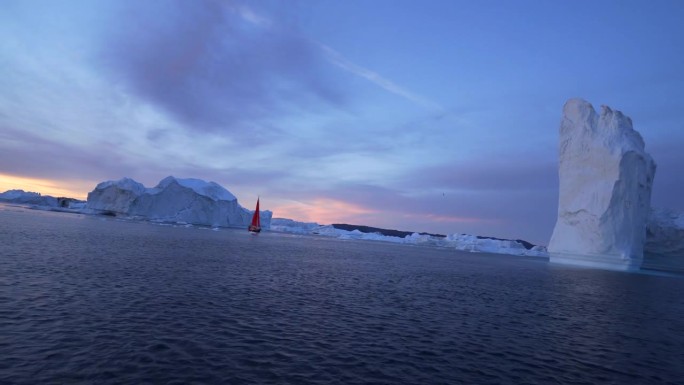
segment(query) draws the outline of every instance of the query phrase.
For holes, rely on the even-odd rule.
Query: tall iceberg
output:
[[[227,227],[242,226],[246,227],[251,220],[252,212],[239,205],[236,197],[223,187],[215,183],[191,178],[184,179],[168,176],[153,188],[146,188],[141,184],[127,177],[117,181],[108,181],[98,184],[94,190],[88,194],[87,209],[93,212],[173,223],[185,223],[198,225]],[[265,210],[260,213],[262,228],[269,229],[272,211]]]
[[[560,128],[559,159],[559,194],[558,217],[548,248],[551,262],[574,264],[621,270],[639,269],[642,261],[646,231],[645,226],[650,207],[651,190],[656,167],[652,158],[645,150],[645,144],[640,134],[632,128],[632,119],[603,105],[599,116],[590,103],[580,99],[571,99],[565,104]]]

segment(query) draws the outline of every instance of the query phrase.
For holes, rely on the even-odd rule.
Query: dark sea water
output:
[[[429,248],[269,233],[253,236],[242,230],[222,230],[176,227],[0,206],[0,384],[241,384],[367,384],[684,384],[684,277],[623,273],[555,266],[538,259],[467,253]]]

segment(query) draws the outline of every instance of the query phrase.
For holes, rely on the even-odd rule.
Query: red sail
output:
[[[260,222],[259,203],[259,198],[257,201],[255,212],[254,212],[251,224],[253,226],[260,227]]]
[[[254,232],[258,232],[261,230],[260,221],[259,202],[259,198],[256,205],[256,209],[253,215],[251,223],[248,229],[250,231]]]

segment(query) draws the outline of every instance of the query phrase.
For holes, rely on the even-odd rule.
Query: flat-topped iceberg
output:
[[[161,181],[154,188],[147,188],[130,178],[124,178],[117,181],[108,181],[98,184],[94,190],[88,194],[87,209],[97,213],[128,217],[160,222],[179,223],[218,227],[245,227],[250,223],[253,212],[240,206],[235,196],[217,183],[190,178],[184,179],[169,176]],[[262,228],[269,229],[272,215],[271,211],[265,210],[260,212]]]
[[[600,115],[596,113],[592,105],[582,99],[571,99],[565,104],[560,128],[559,193],[558,218],[548,248],[551,262],[575,264],[621,270],[637,269],[641,266],[646,233],[645,226],[650,207],[651,190],[656,166],[650,155],[645,152],[645,144],[640,134],[632,128],[632,119],[603,105]]]
[[[8,190],[0,194],[0,200],[19,203],[22,202],[29,202],[41,198],[41,194],[36,192],[29,192],[19,189],[15,189],[11,190]]]
[[[42,208],[52,210],[60,210],[64,211],[77,210],[84,208],[85,202],[73,198],[55,197],[34,192],[25,191],[20,189],[15,189],[13,190],[8,190],[0,194],[0,202],[27,205],[37,208]]]

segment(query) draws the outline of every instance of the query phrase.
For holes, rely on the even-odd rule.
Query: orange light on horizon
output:
[[[352,222],[357,218],[379,213],[380,211],[358,205],[338,200],[327,198],[317,198],[307,203],[299,202],[293,202],[275,206],[271,209],[276,217],[289,218],[299,221],[308,222],[315,222],[323,224],[342,222]]]
[[[92,182],[81,180],[58,180],[34,178],[18,176],[0,173],[0,192],[4,192],[8,190],[19,189],[26,191],[37,192],[43,195],[50,195],[56,197],[67,197],[79,199],[86,199],[88,191],[91,191],[94,185]],[[62,187],[66,185],[70,187]]]
[[[387,222],[388,218],[404,218],[415,222],[452,223],[472,223],[493,224],[501,222],[496,219],[488,219],[472,217],[466,217],[432,214],[417,214],[383,211],[355,204],[328,198],[317,198],[309,202],[295,202],[272,206],[270,209],[274,212],[275,217],[292,219],[297,221],[314,222],[321,224],[342,223],[362,223],[373,218],[373,222]]]

